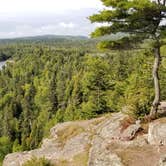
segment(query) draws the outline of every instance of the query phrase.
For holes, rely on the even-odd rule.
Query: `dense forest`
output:
[[[152,49],[142,49],[123,51],[100,51],[96,49],[96,40],[92,40],[84,38],[74,38],[71,37],[67,39],[41,38],[30,39],[6,40],[0,42],[0,61],[7,60],[6,64],[0,72],[0,119],[1,123],[0,128],[0,161],[2,161],[6,153],[33,149],[39,146],[43,137],[48,135],[49,129],[57,123],[66,121],[88,119],[112,112],[123,111],[132,115],[137,118],[141,118],[150,111],[151,103],[154,97],[153,82],[151,75],[153,63]],[[162,100],[166,99],[166,91],[165,87],[166,83],[166,61],[163,56],[163,59],[160,70],[161,86],[162,92],[161,96]],[[166,51],[166,48],[162,47],[162,52]]]

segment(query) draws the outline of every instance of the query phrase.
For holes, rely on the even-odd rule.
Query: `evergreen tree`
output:
[[[166,43],[164,42],[166,31],[166,0],[158,0],[154,1],[148,0],[101,0],[108,9],[105,9],[99,13],[93,15],[89,17],[92,23],[96,22],[101,23],[107,23],[107,26],[102,26],[98,28],[92,33],[92,37],[98,37],[106,35],[116,34],[121,33],[121,38],[115,41],[109,40],[101,42],[99,46],[106,49],[121,49],[138,48],[138,44],[142,42],[146,39],[149,39],[153,41],[152,47],[155,57],[153,71],[153,75],[155,90],[155,96],[150,113],[150,117],[155,117],[160,103],[160,89],[159,76],[158,72],[161,61],[161,54],[160,52],[161,46]]]

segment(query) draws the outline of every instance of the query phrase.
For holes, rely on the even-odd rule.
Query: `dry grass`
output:
[[[156,149],[154,147],[148,145],[146,146],[141,147],[137,146],[127,147],[129,148],[119,150],[119,152],[117,152],[118,156],[122,159],[123,164],[126,166],[156,166],[158,161],[159,161],[159,157],[156,153]]]
[[[76,156],[74,158],[73,166],[82,166],[86,166],[88,161],[88,152],[83,152],[85,153],[79,154]],[[74,164],[75,164],[76,165],[74,165]]]
[[[130,125],[135,123],[135,119],[131,117],[126,117],[128,118],[124,118],[121,122],[121,132],[123,132],[126,128],[130,126]]]
[[[158,147],[153,146],[148,144],[143,146],[134,145],[134,144],[127,146],[122,145],[124,144],[120,144],[117,142],[113,142],[107,146],[107,150],[118,155],[121,159],[122,163],[126,166],[157,166],[159,159],[161,155],[166,153],[166,148],[160,149],[160,154],[158,151]]]
[[[66,160],[62,160],[64,159],[57,161],[59,162],[55,162],[57,163],[53,165],[56,166],[87,166],[88,160],[88,151],[86,151],[84,152],[79,154],[75,156],[74,157],[71,161]]]
[[[143,134],[147,134],[148,132],[149,124],[147,123],[142,123],[142,126],[141,124]]]
[[[33,157],[25,163],[24,162],[23,166],[53,166],[50,162],[50,161],[44,158],[39,158]]]
[[[81,127],[76,125],[71,125],[67,127],[62,130],[61,130],[57,133],[59,141],[63,147],[65,145],[66,141],[83,132],[84,132],[84,128]]]

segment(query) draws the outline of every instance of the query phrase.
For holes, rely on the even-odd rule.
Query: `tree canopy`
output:
[[[133,47],[133,43],[134,44],[148,38],[156,40],[157,39],[165,39],[166,29],[166,21],[165,23],[166,15],[166,11],[165,0],[152,1],[148,0],[101,0],[103,3],[107,8],[101,11],[97,14],[95,14],[89,17],[92,23],[96,22],[101,23],[107,23],[107,25],[98,28],[92,33],[92,37],[101,37],[99,36],[114,34],[118,33],[122,33],[125,35],[118,41],[114,41],[116,42],[111,41],[106,44],[105,42],[103,46],[106,48],[113,48],[123,43],[127,45],[130,43]]]
[[[107,8],[103,10],[99,13],[93,15],[89,17],[92,23],[96,22],[101,23],[105,23],[108,25],[104,25],[98,28],[92,33],[92,37],[98,37],[106,35],[110,35],[114,34],[121,33],[121,38],[117,40],[108,40],[100,42],[100,48],[111,49],[126,49],[137,48],[138,44],[142,42],[143,43],[145,39],[149,39],[154,42],[152,42],[152,47],[151,47],[154,51],[155,58],[153,70],[153,74],[155,90],[155,98],[152,105],[151,114],[152,115],[156,114],[158,107],[160,103],[160,87],[158,69],[159,71],[159,66],[161,62],[161,58],[160,49],[163,44],[165,44],[166,26],[166,0],[158,0],[154,1],[148,0],[101,0]]]

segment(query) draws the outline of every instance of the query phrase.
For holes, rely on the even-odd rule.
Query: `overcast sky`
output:
[[[98,25],[94,24],[92,25],[87,18],[90,14],[96,13],[103,8],[100,0],[0,0],[0,38],[9,38],[25,36],[31,36],[48,34],[65,35],[83,35],[88,36],[90,32],[94,30],[94,28]]]

